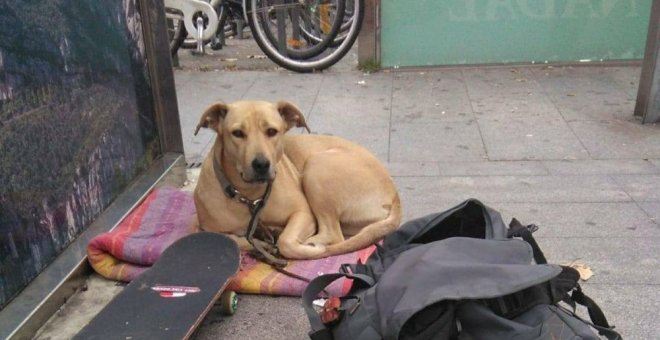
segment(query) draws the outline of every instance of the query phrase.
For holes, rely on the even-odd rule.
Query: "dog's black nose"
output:
[[[265,175],[268,173],[270,166],[270,161],[266,158],[262,156],[258,156],[252,161],[252,166],[254,170],[257,175]]]

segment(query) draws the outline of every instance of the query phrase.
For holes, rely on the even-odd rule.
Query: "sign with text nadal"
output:
[[[381,61],[384,66],[412,66],[524,62],[564,62],[592,60],[642,59],[650,11],[651,0],[461,0],[443,1],[423,0],[417,1],[389,0],[381,2]]]

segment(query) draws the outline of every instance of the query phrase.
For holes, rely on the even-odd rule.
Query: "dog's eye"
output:
[[[237,138],[245,138],[245,135],[243,131],[239,130],[234,130],[233,132],[232,130],[232,135]]]
[[[274,128],[270,128],[266,130],[266,132],[267,136],[272,137],[274,137],[276,134],[277,136],[278,130]]]

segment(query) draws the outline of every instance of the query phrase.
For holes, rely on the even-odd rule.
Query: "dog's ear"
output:
[[[304,116],[300,109],[294,104],[290,102],[286,101],[279,101],[276,105],[277,109],[281,116],[287,124],[287,130],[288,130],[294,127],[304,127],[309,133],[310,130],[306,123]]]
[[[198,131],[202,128],[210,128],[216,131],[216,133],[220,134],[218,127],[218,125],[222,119],[224,119],[228,111],[228,107],[225,103],[221,102],[216,102],[207,108],[202,115],[193,135],[197,135]]]

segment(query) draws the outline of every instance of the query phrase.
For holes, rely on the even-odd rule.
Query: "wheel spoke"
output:
[[[248,16],[254,39],[265,54],[276,63],[288,69],[298,72],[308,72],[324,69],[339,61],[351,48],[357,37],[364,13],[364,0],[250,0]],[[346,3],[351,3],[348,11]]]

